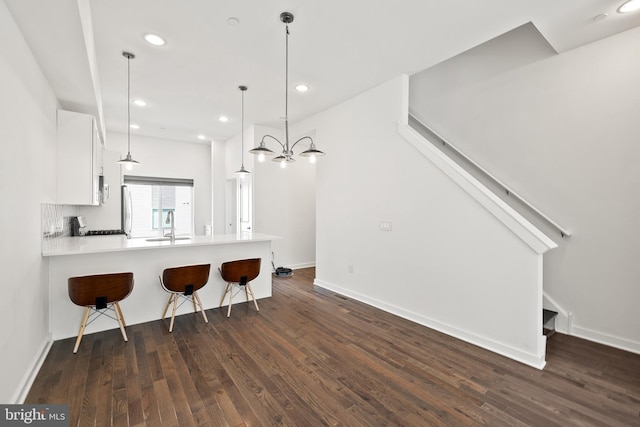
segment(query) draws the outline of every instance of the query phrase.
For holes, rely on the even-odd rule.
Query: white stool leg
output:
[[[166,316],[166,314],[171,303],[172,302],[173,294],[170,294],[168,301],[166,305],[163,313],[162,318],[163,320]]]
[[[122,316],[121,315],[121,311],[119,307],[119,304],[120,303],[116,302],[114,303],[116,315],[120,328],[123,337],[125,342],[128,342],[128,338],[124,327],[124,321]]]
[[[230,317],[230,315],[232,304],[232,297],[233,291],[232,287],[230,287],[229,290],[229,301],[227,317]],[[232,285],[230,283],[229,286],[231,286]]]
[[[115,305],[121,320],[122,320],[122,324],[126,327],[126,323],[122,312],[120,308],[119,303],[116,303]]]
[[[173,308],[170,325],[169,332],[173,332],[172,331],[174,323],[175,314],[177,309],[177,305],[178,295],[173,295],[173,299],[174,303]]]
[[[257,311],[259,311],[259,308],[256,300],[255,297],[254,293],[249,283],[248,282],[246,286],[251,294],[253,301]]]
[[[194,296],[197,303],[200,307],[201,312],[205,321],[205,323],[208,323],[208,320],[202,304],[197,292],[194,292],[193,296]]]
[[[226,287],[220,302],[219,307],[221,307],[222,306],[227,293],[229,291],[230,283],[227,283]]]
[[[73,351],[74,354],[77,353],[84,331],[86,327],[87,322],[90,312],[91,308],[90,307],[86,307],[86,308],[81,325],[75,345]]]

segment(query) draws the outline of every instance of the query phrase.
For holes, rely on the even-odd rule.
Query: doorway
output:
[[[228,234],[235,234],[243,232],[248,232],[252,231],[252,187],[250,179],[240,179],[235,177],[227,180],[226,184],[225,201],[225,232]]]

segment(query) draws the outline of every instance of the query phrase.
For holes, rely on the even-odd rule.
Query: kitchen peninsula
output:
[[[149,241],[143,238],[129,239],[123,236],[71,237],[52,239],[43,246],[42,256],[49,259],[50,309],[50,320],[52,339],[57,340],[77,336],[84,309],[73,304],[68,296],[67,281],[68,277],[129,271],[134,273],[134,287],[132,293],[120,303],[127,325],[159,320],[169,295],[161,288],[159,277],[165,268],[192,264],[211,263],[210,282],[198,293],[206,310],[218,307],[226,286],[217,269],[225,261],[257,257],[262,259],[260,275],[251,283],[257,299],[271,297],[271,241],[279,238],[271,235],[254,233],[244,233],[236,235],[195,236],[189,239],[170,241]],[[117,328],[117,322],[104,316],[100,316],[86,328],[85,334]],[[178,309],[177,315],[193,312],[193,305],[185,304]],[[245,297],[239,294],[234,301],[244,303]]]

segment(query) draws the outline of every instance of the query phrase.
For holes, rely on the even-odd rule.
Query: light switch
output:
[[[380,231],[391,231],[392,229],[392,222],[390,221],[380,221],[379,223],[379,227]]]

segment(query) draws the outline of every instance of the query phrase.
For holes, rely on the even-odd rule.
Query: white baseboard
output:
[[[49,333],[40,347],[33,360],[20,383],[19,387],[11,400],[13,404],[23,404],[34,381],[44,362],[53,343],[52,334]]]
[[[290,268],[294,270],[299,269],[305,268],[314,267],[316,266],[315,261],[313,262],[301,263],[288,266]]]
[[[419,314],[408,311],[402,308],[373,299],[369,297],[321,280],[316,278],[313,284],[351,298],[411,321],[480,347],[538,369],[543,369],[546,363],[544,351],[547,337],[540,335],[540,346],[543,350],[540,355],[531,354],[490,339],[485,337],[479,336]]]
[[[587,340],[595,342],[612,347],[638,354],[640,354],[640,342],[633,341],[585,328],[574,325],[572,327],[571,335]]]

